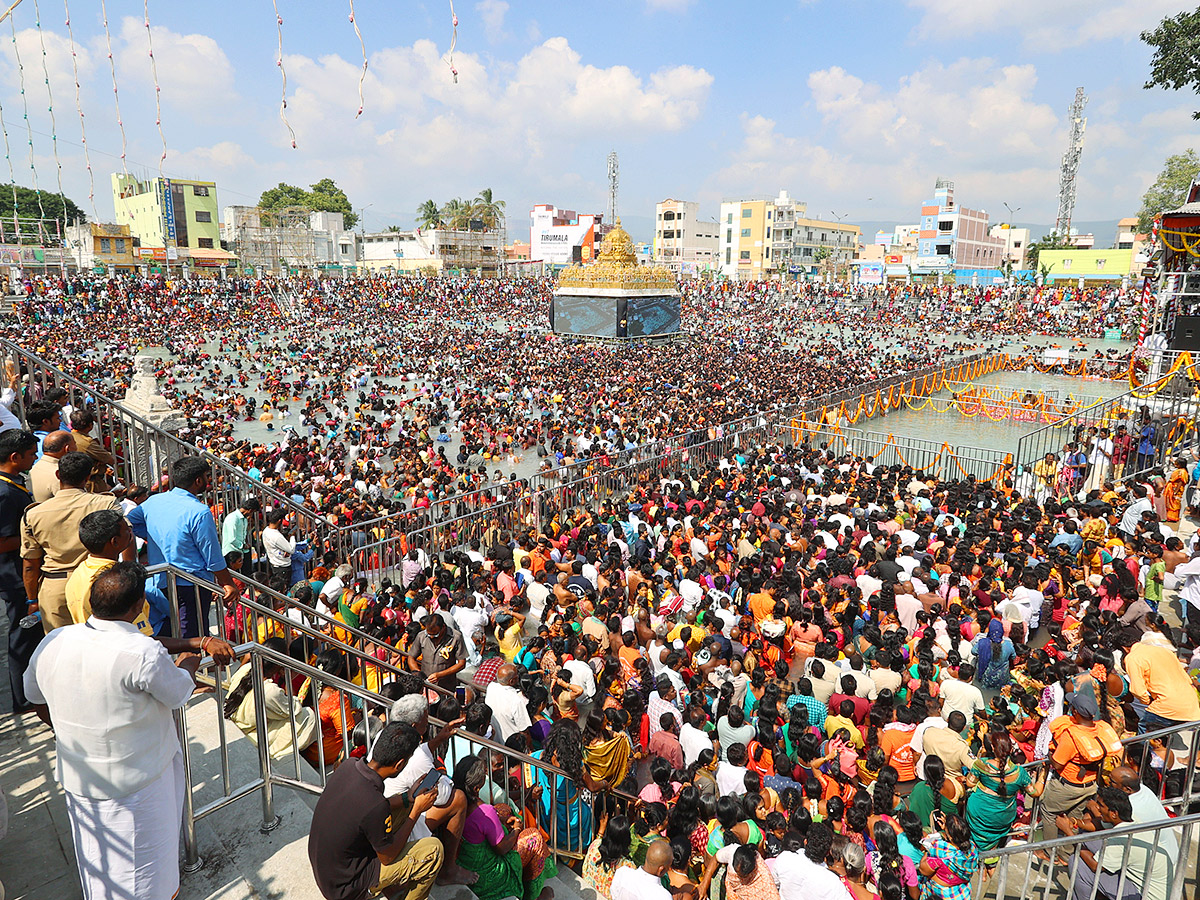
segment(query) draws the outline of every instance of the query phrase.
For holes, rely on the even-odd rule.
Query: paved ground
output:
[[[9,818],[8,836],[0,843],[0,882],[4,887],[4,900],[77,900],[82,894],[76,873],[67,812],[62,792],[53,776],[54,744],[52,731],[31,715],[13,717],[7,670],[7,616],[0,616],[0,785],[7,799]]]

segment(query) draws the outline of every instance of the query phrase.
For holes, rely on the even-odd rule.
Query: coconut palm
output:
[[[441,215],[446,226],[457,230],[464,230],[468,227],[472,212],[471,204],[461,198],[455,198],[446,202],[442,208]]]
[[[431,229],[439,227],[443,224],[442,211],[432,199],[424,201],[418,208],[417,213],[418,224],[425,229]]]
[[[485,188],[475,199],[474,204],[477,213],[475,217],[482,220],[486,228],[493,229],[504,215],[505,201],[494,199],[492,188]]]

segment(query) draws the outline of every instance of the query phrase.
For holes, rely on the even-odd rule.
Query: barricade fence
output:
[[[183,754],[186,785],[183,822],[184,870],[192,873],[202,867],[196,832],[196,822],[244,797],[259,793],[262,806],[262,833],[271,832],[280,822],[274,811],[274,787],[283,787],[320,795],[333,768],[358,749],[368,748],[376,733],[364,728],[356,737],[356,726],[368,714],[384,717],[391,704],[378,691],[401,671],[350,642],[281,615],[249,598],[240,602],[252,613],[244,642],[221,627],[221,634],[233,643],[239,663],[226,672],[210,658],[203,660],[200,672],[211,675],[217,709],[217,764],[220,784],[196,775],[188,724],[206,715],[207,697],[174,711]],[[556,858],[582,859],[591,841],[591,807],[565,770],[473,733],[459,729],[440,752],[447,774],[468,754],[482,757],[490,774],[489,788],[501,791],[528,825],[540,825]],[[257,774],[242,784],[234,784],[230,756],[231,728],[243,731],[257,747]],[[220,595],[219,586],[169,566],[156,566],[148,571],[166,577],[173,624],[178,630],[180,585]],[[347,665],[343,675],[310,665],[308,660],[318,655],[322,647],[343,653]],[[249,678],[249,687],[229,711],[229,722],[224,714],[233,682]],[[430,715],[426,739],[432,739],[448,723]],[[426,697],[451,699],[454,693],[425,683]],[[284,654],[263,643],[268,637],[283,637],[290,650]],[[632,805],[637,799],[616,789],[608,792],[621,805]],[[572,813],[577,822],[560,828],[560,814]],[[304,653],[296,654],[292,640],[304,636]],[[212,795],[216,797],[197,806],[196,794]],[[563,804],[579,805],[572,811]]]
[[[1172,458],[1198,444],[1197,420],[1200,413],[1196,365],[1190,362],[1185,366],[1177,366],[1156,380],[1114,398],[1107,399],[1030,432],[1019,439],[1016,456],[1017,464],[1035,477],[1040,491],[1058,495],[1075,495],[1084,490],[1101,486],[1106,479],[1120,480],[1133,478],[1171,465]],[[1107,429],[1108,439],[1114,441],[1110,457],[1094,452],[1093,445],[1101,429]],[[1067,467],[1068,443],[1087,458],[1085,464]],[[1128,451],[1121,451],[1114,445],[1119,428],[1131,437]]]
[[[250,496],[262,499],[265,510],[251,517],[248,545],[256,547],[268,506],[287,509],[293,521],[293,533],[308,538],[315,552],[331,551],[340,560],[352,560],[361,570],[395,574],[406,552],[413,546],[432,554],[528,526],[540,531],[543,524],[576,508],[612,501],[636,487],[690,468],[712,465],[738,449],[751,447],[775,436],[767,413],[584,460],[550,473],[479,488],[420,509],[410,509],[364,522],[337,526],[326,517],[252,478],[220,457],[202,451],[125,408],[121,404],[7,340],[2,347],[27,378],[26,390],[17,398],[20,403],[41,397],[48,388],[62,386],[75,406],[87,405],[97,415],[99,441],[114,454],[114,476],[125,484],[163,485],[171,461],[185,454],[200,454],[213,461],[214,473],[209,500],[218,523]],[[978,353],[947,363],[826,394],[772,414],[823,421],[833,411],[853,421],[898,407],[904,397],[924,396],[941,389],[947,380],[970,380],[1008,365],[1008,356]]]

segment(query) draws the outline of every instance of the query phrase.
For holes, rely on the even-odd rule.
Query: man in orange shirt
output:
[[[773,614],[775,606],[775,584],[772,580],[768,580],[764,583],[761,591],[750,595],[748,601],[749,609],[757,625]]]

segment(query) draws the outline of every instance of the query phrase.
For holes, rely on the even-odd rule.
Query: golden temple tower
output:
[[[566,268],[559,275],[551,307],[551,322],[554,333],[600,338],[630,339],[670,335],[679,333],[681,301],[674,274],[666,268],[638,265],[632,239],[622,227],[618,218],[613,229],[603,238],[596,262]]]

